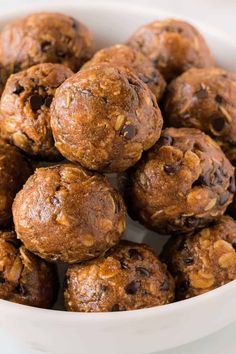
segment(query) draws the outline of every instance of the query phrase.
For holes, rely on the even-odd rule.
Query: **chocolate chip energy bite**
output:
[[[104,176],[91,173],[78,166],[70,164],[66,164],[43,168],[39,168],[28,180],[24,187],[16,196],[13,207],[14,220],[17,236],[24,244],[26,248],[44,259],[72,263],[79,262],[93,258],[102,254],[117,243],[125,228],[125,219],[126,215],[124,203],[117,191],[112,187]]]
[[[55,148],[50,123],[50,106],[55,93],[56,88],[61,84],[74,73],[64,65],[58,64],[45,63],[36,65],[28,69],[12,75],[8,80],[0,102],[1,115],[0,116],[0,129],[2,137],[6,140],[20,148],[31,155],[39,155],[41,158],[54,160],[59,157],[59,151]]]
[[[132,35],[127,44],[138,50],[139,50],[151,60],[167,81],[171,80],[190,68],[193,67],[208,67],[214,65],[214,60],[210,51],[204,39],[197,29],[188,23],[180,20],[172,19],[167,19],[160,21],[155,21],[140,28]]]
[[[15,233],[12,231],[0,231],[0,298],[6,300],[18,303],[38,307],[47,308],[51,308],[56,298],[58,286],[57,274],[54,265],[47,263],[31,253],[23,246],[18,245]]]
[[[31,173],[31,168],[27,160],[21,154],[17,148],[6,143],[0,139],[0,228],[7,226],[11,223],[12,219],[12,204],[16,194],[22,187],[25,182]]]
[[[198,295],[214,289],[236,279],[236,222],[228,216],[223,216],[217,223],[190,236],[176,236],[171,238],[164,247],[161,258],[168,264],[169,268],[176,280],[177,294],[178,299],[184,299]]]
[[[82,68],[88,68],[92,65],[96,65],[102,63],[109,63],[113,65],[122,66],[129,69],[133,70],[139,78],[145,83],[146,83],[156,97],[159,102],[165,90],[166,86],[165,81],[163,77],[150,60],[139,51],[126,45],[114,45],[114,46],[99,50],[92,58],[92,59],[85,64]]]
[[[65,288],[65,306],[68,311],[89,312],[98,312],[121,311],[132,310],[155,306],[163,305],[172,302],[174,298],[174,281],[166,269],[166,265],[161,263],[156,256],[153,250],[148,246],[125,241],[122,241],[114,250],[105,256],[86,263],[69,267],[67,274]]]
[[[154,96],[145,84],[132,72],[123,68],[114,67],[109,64],[100,64],[79,72],[68,79],[57,90],[51,108],[51,124],[56,145],[61,154],[69,160],[78,162],[88,169],[109,172],[123,171],[136,163],[140,158],[143,151],[149,149],[159,138],[163,122],[162,117]]]
[[[160,140],[128,174],[129,180],[124,194],[128,204],[131,215],[139,220],[149,228],[164,234],[173,233],[188,233],[204,226],[221,216],[231,202],[235,191],[234,169],[216,142],[199,130],[191,128],[169,128],[164,130]]]
[[[7,24],[2,30],[0,34],[0,61],[7,70],[11,73],[15,73],[40,63],[61,63],[76,71],[91,57],[93,51],[92,46],[92,38],[90,32],[87,27],[75,19],[60,13],[49,13],[43,12],[31,14],[23,18]]]
[[[207,68],[201,69],[193,68],[180,76],[171,83],[168,87],[164,108],[166,118],[169,125],[176,127],[193,127],[198,128],[215,138],[225,152],[230,161],[236,162],[236,74],[228,72],[220,68]]]

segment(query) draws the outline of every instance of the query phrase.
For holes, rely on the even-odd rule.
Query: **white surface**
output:
[[[212,292],[190,300],[157,308],[123,313],[97,314],[88,314],[62,313],[55,311],[40,310],[0,301],[0,354],[30,354],[35,353],[66,354],[146,354],[185,343],[201,337],[219,329],[233,321],[236,317],[236,281]],[[165,1],[165,6],[163,1],[135,0],[115,2],[111,1],[104,7],[102,2],[97,1],[92,5],[87,1],[64,1],[61,7],[62,1],[42,1],[16,1],[22,6],[15,6],[15,1],[1,3],[0,19],[8,20],[9,13],[19,17],[24,11],[29,12],[36,9],[56,9],[60,11],[65,11],[80,18],[91,27],[100,46],[126,40],[131,32],[141,24],[152,20],[156,18],[176,15],[196,18],[196,23],[205,35],[217,58],[219,63],[228,68],[236,70],[236,44],[233,36],[227,36],[221,33],[220,28],[229,22],[230,14],[225,17],[214,17],[215,5],[218,1],[208,1],[208,11],[199,11],[200,6],[206,7],[206,2],[199,0],[193,4],[191,0],[185,8],[182,1]],[[228,330],[214,335],[197,343],[167,351],[160,354],[231,354],[230,348],[226,349],[221,337],[234,332],[232,325]],[[204,26],[197,20],[209,22],[210,17],[215,19],[216,29],[211,29],[208,25]],[[151,236],[139,232],[139,237],[151,242],[155,240]],[[164,5],[166,10],[171,5],[172,13],[166,13],[160,10]],[[133,234],[137,234],[136,226],[133,226]],[[134,7],[130,8],[127,3],[133,3]],[[73,5],[78,3],[77,10]],[[232,335],[231,343],[235,343]],[[140,5],[145,3],[144,8]]]

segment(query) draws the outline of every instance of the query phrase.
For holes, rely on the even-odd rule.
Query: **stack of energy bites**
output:
[[[37,307],[51,308],[57,296],[59,286],[55,266],[58,261],[68,265],[64,289],[65,309],[71,311],[96,312],[131,310],[161,305],[198,295],[236,279],[236,222],[226,212],[236,215],[234,167],[236,160],[236,75],[217,67],[205,41],[199,32],[187,22],[170,19],[154,22],[140,28],[126,43],[103,49],[94,54],[92,37],[87,27],[73,18],[57,13],[36,13],[6,25],[0,33],[0,71],[1,75],[0,128],[1,135],[0,150],[0,298]],[[131,217],[157,233],[171,235],[159,257],[149,246],[128,241],[120,241],[126,227],[126,207]],[[120,192],[112,186],[105,175],[114,172],[119,180]],[[46,161],[46,167],[34,168]]]

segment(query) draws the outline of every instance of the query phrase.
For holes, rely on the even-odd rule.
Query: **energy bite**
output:
[[[219,143],[229,159],[234,163],[236,162],[236,74],[228,72],[220,68],[207,68],[201,69],[193,68],[180,76],[169,85],[166,95],[164,110],[167,121],[170,126],[179,127],[191,127],[198,128],[210,135]]]
[[[165,81],[163,77],[150,60],[139,51],[126,45],[119,44],[111,47],[99,50],[83,67],[83,69],[102,63],[108,63],[113,65],[122,66],[129,69],[133,70],[139,78],[145,83],[146,83],[156,97],[159,102],[165,90],[166,86]]]
[[[28,162],[24,157],[18,150],[17,148],[6,143],[0,139],[0,228],[7,226],[11,223],[12,219],[12,204],[16,194],[22,187],[25,182],[31,173],[31,168]]]
[[[4,139],[15,145],[31,155],[39,155],[41,158],[54,160],[59,157],[59,151],[55,148],[50,123],[50,106],[55,93],[56,88],[60,86],[63,82],[73,74],[71,70],[65,66],[60,64],[42,63],[10,76],[8,80],[0,102],[1,113],[0,118],[1,134]]]
[[[125,228],[126,211],[123,201],[117,191],[112,187],[104,176],[86,171],[82,167],[70,164],[66,164],[43,168],[39,168],[28,180],[21,191],[17,194],[13,206],[13,215],[17,236],[24,244],[27,249],[45,259],[70,263],[81,262],[101,255],[117,243]]]
[[[64,297],[65,297],[65,306],[68,311],[89,312],[98,312],[121,311],[132,310],[155,306],[163,305],[172,302],[174,298],[174,282],[171,276],[166,269],[166,265],[161,263],[156,256],[153,250],[148,246],[125,241],[122,241],[114,250],[105,256],[80,265],[74,265],[70,267],[67,272]]]
[[[100,64],[79,72],[68,79],[57,90],[51,108],[51,124],[56,146],[63,156],[69,160],[78,162],[86,168],[106,172],[114,172],[123,171],[136,163],[140,158],[143,151],[149,149],[159,139],[163,122],[161,113],[154,96],[148,88],[132,71],[119,67],[115,67],[108,64]]]
[[[68,66],[72,70],[77,72],[83,63],[90,59],[93,51],[92,38],[90,32],[87,27],[80,22],[73,18],[59,13],[49,13],[44,12],[40,13],[34,13],[6,25],[2,30],[0,34],[0,61],[10,74],[18,72],[40,63],[60,63]]]
[[[132,35],[127,44],[138,50],[139,50],[151,60],[167,81],[171,80],[192,67],[205,67],[214,66],[214,60],[210,51],[204,39],[197,29],[188,23],[180,20],[172,19],[167,19],[159,21],[155,21],[140,28]]]
[[[0,298],[6,300],[26,305],[45,308],[51,308],[56,298],[58,285],[57,274],[54,265],[47,263],[31,253],[23,246],[18,245],[15,233],[12,231],[0,231]]]
[[[208,224],[221,216],[231,202],[235,191],[234,169],[216,142],[199,130],[191,128],[169,128],[164,130],[159,141],[128,174],[129,179],[126,185],[125,195],[131,216],[139,220],[149,228],[164,234],[173,233],[189,233]]]
[[[236,279],[236,222],[228,216],[223,216],[217,223],[190,236],[177,236],[170,239],[165,246],[161,257],[168,265],[169,269],[176,280],[177,296],[178,300],[189,298],[207,292],[223,285],[231,281]]]

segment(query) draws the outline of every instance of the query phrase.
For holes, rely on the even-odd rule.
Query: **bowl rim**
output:
[[[71,321],[75,322],[79,320],[93,322],[97,322],[111,320],[134,320],[140,317],[145,318],[147,317],[168,316],[170,312],[180,313],[196,306],[203,306],[213,299],[215,300],[220,297],[224,297],[225,292],[236,290],[236,279],[230,282],[215,289],[200,295],[194,297],[169,304],[134,310],[117,312],[96,312],[92,313],[82,312],[73,312],[62,310],[46,309],[15,303],[5,300],[0,299],[0,308],[1,312],[4,311],[8,314],[13,312],[17,313],[21,316],[31,316],[31,314],[41,317],[42,316],[52,321],[59,318],[64,321]]]
[[[98,322],[110,320],[122,321],[125,320],[135,320],[138,318],[162,316],[168,316],[170,312],[181,312],[195,306],[203,306],[213,299],[223,296],[227,292],[236,288],[236,279],[228,283],[206,293],[184,300],[164,305],[141,309],[128,311],[114,312],[98,312],[94,313],[74,312],[59,310],[39,308],[20,304],[0,299],[0,309],[1,313],[5,312],[6,315],[14,312],[21,316],[43,316],[48,321],[52,321],[60,319],[64,321],[75,322],[79,321]],[[66,8],[71,10],[81,8],[98,8],[99,4],[99,10],[105,7],[107,9],[119,9],[123,11],[122,4],[126,6],[126,11],[140,11],[150,13],[152,10],[157,13],[158,18],[166,17],[179,18],[190,22],[204,31],[208,33],[214,33],[214,36],[227,43],[232,47],[236,47],[236,43],[233,37],[225,32],[200,20],[196,20],[188,16],[180,16],[171,11],[160,9],[159,6],[155,6],[155,1],[151,0],[145,0],[145,6],[141,4],[139,0],[135,3],[127,3],[123,0],[118,3],[114,0],[108,0],[96,2],[96,0],[86,0],[86,3],[81,0],[74,1],[72,0],[59,0],[56,2],[48,2],[48,0],[42,0],[40,2],[30,2],[20,3],[16,0],[12,0],[10,4],[7,0],[3,0],[1,4],[0,24],[4,16],[11,17],[19,17],[32,11],[38,12],[43,11],[52,11],[59,12]]]

